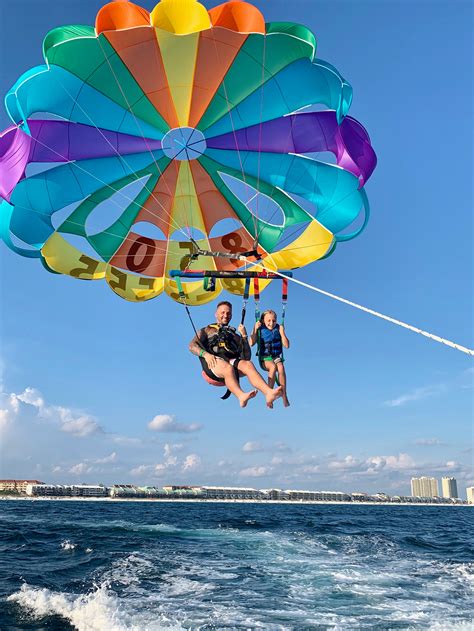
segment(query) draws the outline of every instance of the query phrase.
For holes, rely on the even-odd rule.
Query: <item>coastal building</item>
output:
[[[263,495],[263,499],[277,501],[288,500],[289,498],[288,494],[286,491],[279,489],[262,489],[261,492]]]
[[[108,495],[108,488],[101,485],[52,485],[41,483],[32,483],[26,485],[26,495],[30,496],[55,497],[104,497]]]
[[[441,483],[442,489],[442,498],[458,498],[457,484],[457,480],[453,477],[442,477]]]
[[[259,500],[263,499],[263,495],[262,491],[253,488],[239,487],[228,487],[206,486],[199,487],[203,493],[201,497],[209,499],[246,499]]]
[[[424,497],[426,498],[439,496],[438,486],[438,482],[436,478],[423,476],[419,478],[411,478],[411,488],[412,496],[417,497]]]
[[[341,492],[304,491],[306,490],[286,490],[287,499],[294,501],[318,501],[327,502],[350,501],[352,496]]]
[[[36,480],[25,480],[9,479],[0,480],[0,492],[9,493],[26,493],[27,486],[30,484],[43,484],[43,482]]]
[[[474,504],[474,487],[467,487],[466,490],[467,500],[469,504]]]

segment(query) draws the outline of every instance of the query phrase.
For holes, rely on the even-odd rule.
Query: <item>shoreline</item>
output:
[[[455,504],[433,503],[407,503],[385,502],[322,501],[310,500],[266,500],[244,499],[216,499],[200,498],[184,499],[178,498],[174,499],[162,498],[122,498],[100,497],[44,497],[14,496],[2,496],[0,500],[11,501],[31,501],[102,502],[116,503],[121,502],[139,502],[172,503],[208,503],[231,504],[258,504],[262,505],[271,504],[310,505],[344,505],[355,506],[359,505],[366,506],[386,506],[397,507],[402,506],[417,507],[421,506],[440,507],[474,507],[474,504]]]

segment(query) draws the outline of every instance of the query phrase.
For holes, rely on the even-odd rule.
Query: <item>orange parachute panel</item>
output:
[[[213,26],[220,26],[237,32],[246,33],[258,32],[264,34],[265,32],[265,21],[261,12],[254,6],[248,3],[238,0],[234,0],[220,5],[209,10],[209,14]]]
[[[150,16],[147,10],[130,2],[122,1],[118,1],[109,3],[100,9],[96,17],[96,21],[95,26],[97,35],[105,31],[126,29],[138,26],[150,26]]]

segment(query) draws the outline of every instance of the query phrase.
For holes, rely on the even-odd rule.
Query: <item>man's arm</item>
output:
[[[206,338],[205,330],[201,328],[195,336],[194,336],[189,345],[189,351],[194,355],[199,357],[204,348],[204,342]]]
[[[238,330],[241,336],[240,344],[241,350],[240,355],[240,359],[247,360],[251,360],[251,351],[248,339],[247,332],[244,326],[242,324],[238,326]]]

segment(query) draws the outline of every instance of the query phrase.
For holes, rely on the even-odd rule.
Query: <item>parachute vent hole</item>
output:
[[[112,189],[117,189],[117,185],[112,184],[99,192],[112,193],[107,199],[98,203],[89,214],[85,222],[85,228],[87,236],[93,236],[101,233],[109,229],[113,232],[112,226],[122,217],[128,208],[130,208],[132,218],[128,217],[128,222],[130,225],[142,207],[134,201],[140,193],[145,187],[151,175],[146,175],[113,192]],[[94,194],[87,199],[93,204],[94,202]]]
[[[154,224],[150,222],[145,221],[141,221],[136,223],[132,226],[133,232],[139,235],[162,241],[166,241],[166,238],[162,230]]]
[[[270,197],[243,181],[233,176],[219,172],[220,177],[229,189],[245,206],[250,213],[256,218],[264,222],[277,227],[284,225],[284,215],[280,206]]]
[[[302,154],[309,157],[312,159],[317,161],[321,163],[337,165],[337,159],[335,154],[331,152],[327,151],[320,151],[322,152],[317,152]]]
[[[226,235],[234,232],[242,228],[243,224],[239,221],[235,219],[231,218],[228,218],[217,221],[211,228],[209,235],[209,238],[213,238],[222,237]]]
[[[12,243],[16,246],[26,250],[37,251],[38,251],[38,248],[33,247],[19,238],[12,232],[10,230],[10,236]]]
[[[45,163],[36,162],[27,164],[25,171],[26,178],[36,175],[55,169],[56,167],[63,166],[63,163],[58,163],[52,162]]]
[[[185,226],[182,230],[176,230],[169,236],[170,240],[183,242],[184,241],[193,239],[198,242],[203,240],[207,241],[207,237],[202,231],[198,229],[193,227],[189,227]]]
[[[51,217],[51,222],[55,230],[58,230],[61,225],[67,220],[74,211],[82,202],[81,201],[75,202],[64,207],[56,211]]]
[[[93,258],[97,260],[104,260],[89,243],[86,238],[77,235],[69,234],[60,234],[66,241],[80,252],[80,253]],[[111,252],[107,255],[112,256],[114,252]]]

